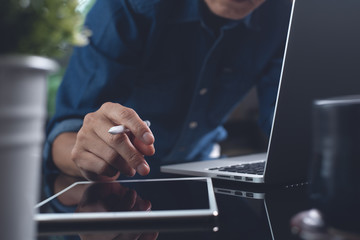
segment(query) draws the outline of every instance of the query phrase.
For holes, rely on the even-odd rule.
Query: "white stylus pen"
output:
[[[124,133],[125,132],[129,131],[129,129],[128,129],[123,125],[120,125],[112,127],[107,131],[110,133],[115,135],[116,134]],[[146,120],[144,121],[149,128],[150,126],[150,121]]]

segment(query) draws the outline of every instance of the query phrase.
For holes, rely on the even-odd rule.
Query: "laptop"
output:
[[[347,95],[355,95],[360,93],[360,30],[358,26],[360,21],[360,0],[302,0],[293,2],[288,34],[272,127],[267,152],[248,156],[242,156],[205,161],[163,166],[160,171],[168,173],[209,177],[244,182],[274,184],[290,184],[306,182],[308,170],[312,157],[312,107],[314,100]],[[258,168],[247,173],[242,170],[253,167],[249,167],[256,163]]]

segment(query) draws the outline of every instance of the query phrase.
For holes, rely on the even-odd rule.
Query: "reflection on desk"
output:
[[[219,211],[218,222],[215,229],[213,225],[209,226],[189,226],[189,224],[181,223],[170,226],[160,226],[153,228],[148,228],[148,226],[137,226],[137,229],[121,229],[91,226],[83,226],[77,229],[75,228],[71,231],[59,231],[49,234],[39,234],[38,240],[63,239],[166,239],[184,239],[188,240],[195,239],[231,239],[272,240],[270,239],[282,240],[297,239],[291,234],[290,227],[290,218],[300,211],[308,209],[309,205],[307,199],[306,188],[298,188],[278,191],[270,191],[257,195],[259,192],[254,192],[257,196],[264,196],[258,199],[252,198],[250,194],[243,196],[231,195],[218,192],[216,195],[216,199]],[[48,197],[71,183],[71,178],[63,175],[46,177],[46,192]],[[252,192],[247,186],[245,191],[242,185],[232,186],[232,190],[240,192]],[[225,189],[223,185],[214,182],[214,187]],[[54,209],[47,209],[47,211],[54,211]],[[73,179],[74,182],[80,179]],[[74,201],[78,201],[75,196]]]
[[[338,229],[329,225],[324,218],[322,213],[316,209],[308,209],[310,210],[303,211],[297,214],[292,218],[291,223],[292,232],[304,240],[360,240],[360,230],[358,227],[357,231],[351,232]],[[358,220],[353,219],[355,223],[359,224]]]

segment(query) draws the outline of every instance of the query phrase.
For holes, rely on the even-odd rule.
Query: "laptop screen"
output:
[[[268,153],[268,160],[265,178],[265,182],[274,183],[283,182],[283,179],[291,179],[297,181],[303,181],[307,177],[308,165],[312,158],[312,105],[315,100],[339,96],[360,94],[360,72],[359,68],[360,62],[360,29],[358,25],[360,21],[360,1],[354,0],[294,0],[294,5],[281,77],[276,109]]]

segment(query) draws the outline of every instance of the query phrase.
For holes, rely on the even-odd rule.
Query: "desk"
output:
[[[290,218],[299,212],[309,208],[306,191],[306,187],[301,187],[289,189],[274,190],[262,193],[261,189],[254,189],[256,192],[250,187],[236,183],[229,184],[228,182],[220,181],[213,181],[216,194],[216,199],[219,210],[218,220],[216,224],[218,230],[212,226],[201,228],[191,228],[179,226],[176,229],[172,228],[161,227],[158,233],[154,233],[145,228],[143,229],[139,226],[138,230],[127,231],[121,231],[101,229],[84,229],[70,233],[42,234],[38,236],[38,240],[53,239],[159,239],[254,239],[259,240],[266,239],[297,239],[291,234],[290,227]],[[59,191],[77,180],[67,176],[62,175],[47,177],[47,192]],[[242,193],[243,196],[235,196],[235,189],[238,195]],[[142,238],[137,238],[142,234]]]

